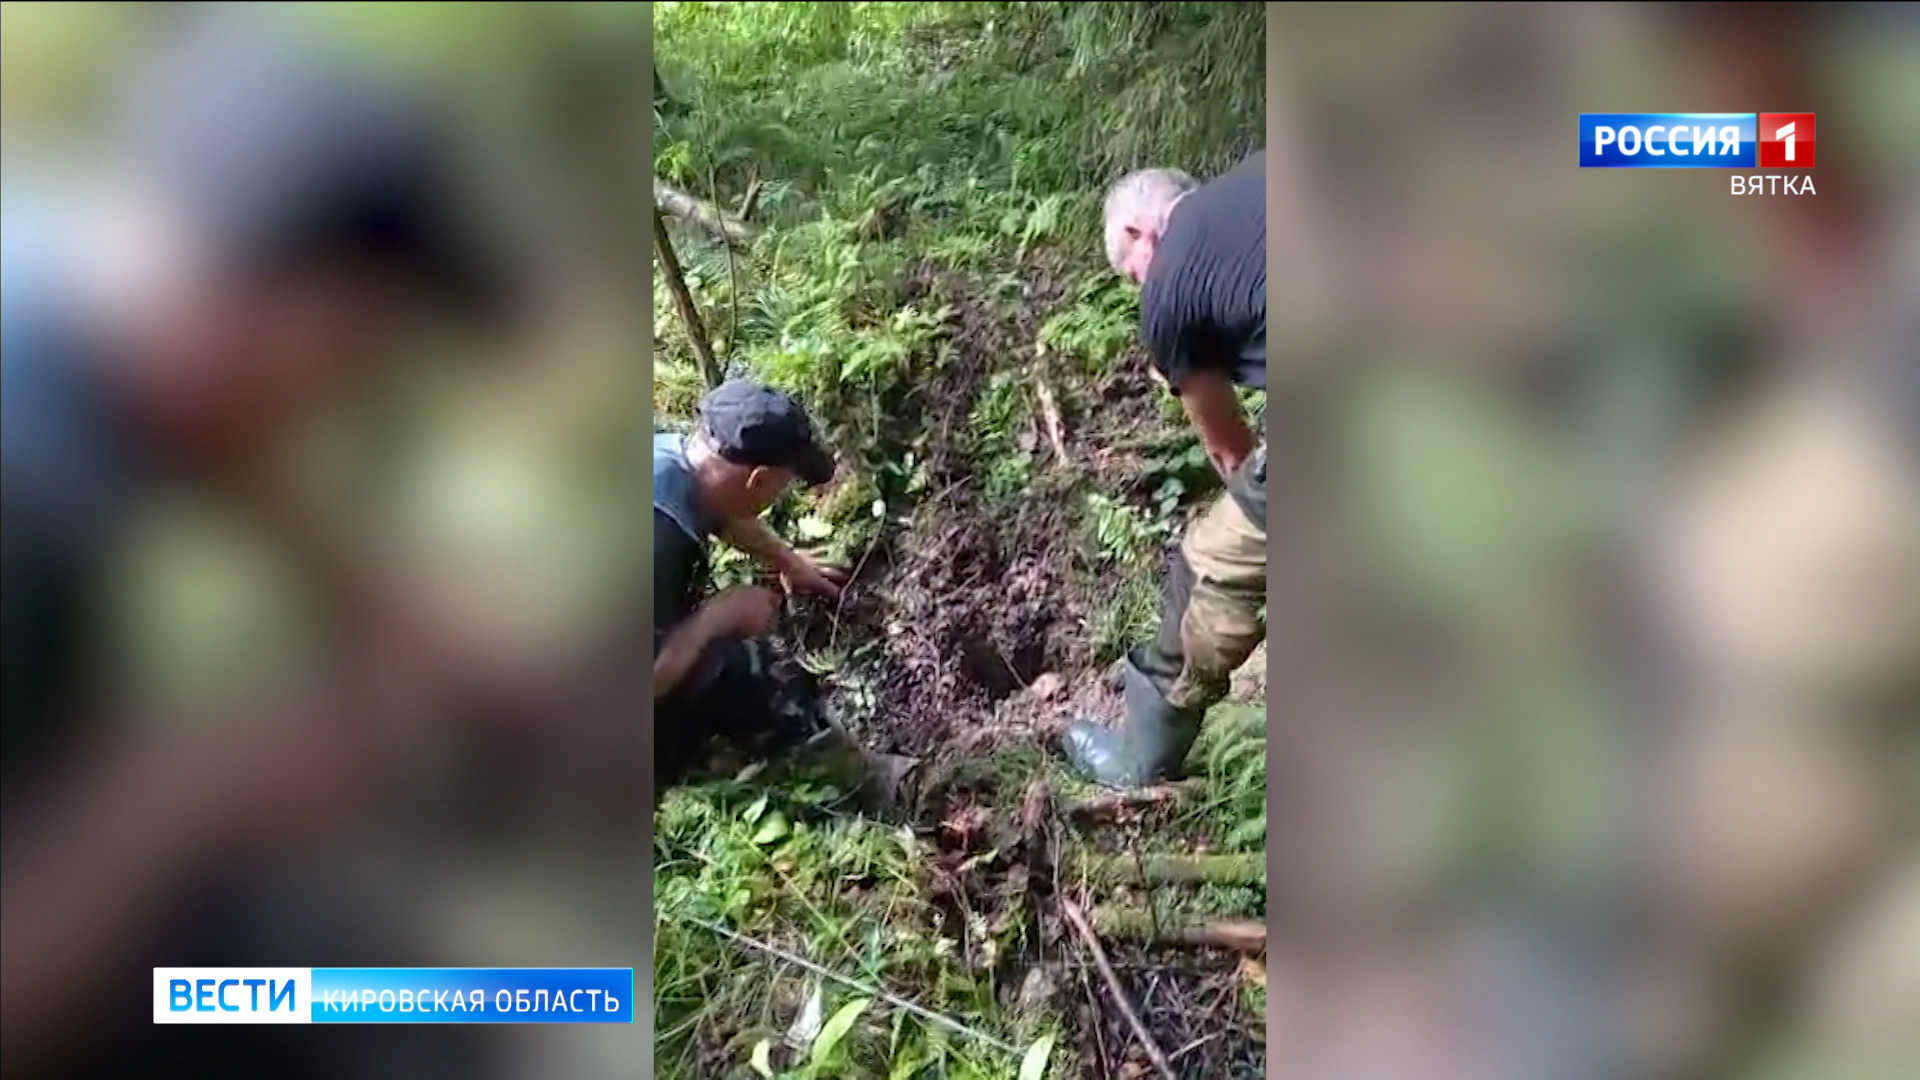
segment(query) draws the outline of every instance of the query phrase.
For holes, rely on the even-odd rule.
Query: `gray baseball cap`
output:
[[[705,395],[700,406],[700,429],[712,441],[722,457],[735,463],[787,469],[809,486],[819,486],[831,480],[835,471],[834,457],[817,436],[810,418],[798,403],[780,391],[747,380],[735,379],[722,384]]]

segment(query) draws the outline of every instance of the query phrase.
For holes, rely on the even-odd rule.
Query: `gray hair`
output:
[[[1129,223],[1143,219],[1159,222],[1177,199],[1198,186],[1198,182],[1185,172],[1172,169],[1149,168],[1130,173],[1111,186],[1105,198],[1103,213],[1106,252],[1110,261],[1117,269],[1124,254],[1125,235],[1124,228]]]

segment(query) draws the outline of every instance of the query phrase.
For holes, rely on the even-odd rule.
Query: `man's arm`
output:
[[[653,624],[656,632],[652,681],[656,701],[674,690],[684,680],[707,645],[720,633],[710,602],[687,608],[695,590],[695,568],[702,560],[699,542],[683,530],[669,514],[654,508],[653,567]]]
[[[800,556],[759,517],[729,519],[720,532],[721,540],[748,554],[768,568],[782,574],[788,573],[798,563]]]
[[[652,675],[653,696],[656,701],[670,694],[684,681],[708,646],[724,632],[714,606],[710,603],[701,607],[666,634],[655,653]]]
[[[1215,469],[1225,479],[1251,454],[1256,442],[1238,400],[1232,380],[1230,356],[1204,318],[1197,317],[1191,303],[1182,304],[1179,294],[1152,291],[1151,285],[1142,292],[1143,318],[1142,335],[1151,356],[1153,373],[1180,401]]]
[[[704,603],[665,636],[656,651],[653,673],[655,698],[659,699],[677,688],[692,670],[702,654],[711,643],[724,636],[754,637],[767,633],[780,611],[777,593],[757,586],[739,586],[724,591]]]
[[[1183,408],[1198,433],[1201,443],[1213,465],[1223,478],[1231,475],[1255,448],[1256,439],[1247,422],[1232,383],[1225,374],[1214,370],[1195,370],[1186,374],[1178,390]]]
[[[728,520],[720,535],[723,540],[750,555],[780,575],[789,590],[818,593],[831,599],[837,597],[842,583],[840,572],[823,566],[792,548],[758,517]]]

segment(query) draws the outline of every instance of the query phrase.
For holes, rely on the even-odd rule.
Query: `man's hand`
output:
[[[747,638],[762,636],[771,630],[780,610],[780,594],[766,588],[757,586],[741,586],[722,591],[701,605],[694,614],[670,631],[656,650],[653,671],[653,696],[658,700],[674,692],[694,668],[703,652],[715,641],[728,636]]]
[[[844,570],[826,565],[809,555],[794,551],[779,573],[783,586],[788,593],[811,593],[830,600],[838,599],[847,581],[847,575]]]
[[[778,574],[787,592],[809,592],[831,599],[838,598],[845,576],[840,571],[824,566],[810,556],[798,552],[775,534],[758,517],[729,520],[720,534],[727,542],[756,558],[760,563]]]

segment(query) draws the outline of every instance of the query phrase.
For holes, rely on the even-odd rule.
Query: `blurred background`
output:
[[[644,536],[637,506],[648,321],[648,4],[5,4],[0,108],[5,130],[7,614],[6,1075],[200,1074],[632,1076],[647,1051],[635,1028],[448,1028],[368,1034],[152,1027],[147,969],[162,964],[643,966],[645,747],[639,722]],[[430,141],[447,183],[345,240],[367,244],[303,263],[265,245],[251,263],[218,230],[278,198],[310,219],[261,229],[332,229],[319,176],[352,173],[341,161],[404,160]],[[439,221],[459,201],[464,243],[511,289],[449,319],[395,327],[396,279],[371,276],[407,213]],[[374,99],[374,85],[423,118],[403,135],[308,108],[313,100]],[[227,35],[199,62],[183,42]]]
[[[1565,5],[1271,6],[1269,96],[1276,374],[1268,395],[1277,479],[1270,666],[1270,1068],[1276,1076],[1914,1076],[1920,1065],[1920,851],[1914,824],[1920,712],[1920,396],[1920,186],[1920,19],[1911,5]],[[1578,170],[1576,114],[1615,111],[1815,111],[1822,129],[1814,196],[1732,197],[1726,172]]]

